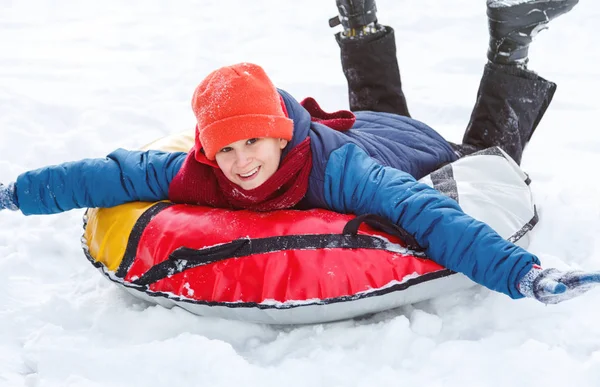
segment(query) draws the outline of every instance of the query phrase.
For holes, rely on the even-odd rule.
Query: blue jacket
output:
[[[476,282],[515,298],[522,297],[515,285],[538,259],[533,255],[503,239],[488,226],[466,215],[455,201],[424,184],[415,181],[446,163],[456,160],[456,156],[447,142],[430,127],[413,119],[386,113],[358,112],[356,124],[350,131],[339,132],[317,123],[312,123],[309,114],[297,101],[284,91],[280,91],[285,102],[288,113],[294,122],[294,135],[283,155],[310,135],[313,157],[313,166],[309,179],[309,188],[302,205],[329,209],[337,212],[359,214],[372,213],[386,217],[413,235],[431,259],[452,270],[463,273]],[[88,207],[110,207],[133,201],[155,201],[167,199],[170,183],[178,172],[187,154],[180,152],[170,153],[158,151],[128,151],[120,148],[103,159],[89,159],[44,168],[19,175],[16,184],[16,192],[21,211],[25,214],[47,214]]]

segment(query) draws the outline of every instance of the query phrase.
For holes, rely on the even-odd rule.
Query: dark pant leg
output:
[[[486,65],[478,92],[474,109],[463,139],[463,144],[454,148],[463,155],[494,146],[502,148],[520,165],[523,151],[553,98],[557,85],[544,79],[532,72],[512,66],[495,65],[490,63]]]
[[[405,97],[403,93],[396,55],[396,49],[394,31],[391,27],[385,27],[385,31],[355,39],[342,39],[340,33],[336,34],[336,38],[341,50],[341,60],[343,71],[348,83],[350,110],[355,111],[369,110],[373,111],[393,113],[405,116],[410,116],[408,110]]]

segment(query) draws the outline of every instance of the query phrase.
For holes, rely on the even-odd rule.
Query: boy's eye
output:
[[[226,148],[222,148],[219,152],[224,153],[226,153],[232,150],[232,148],[230,147],[224,147]]]
[[[251,145],[255,143],[260,139],[257,138],[252,138],[246,141],[247,146],[248,145]]]

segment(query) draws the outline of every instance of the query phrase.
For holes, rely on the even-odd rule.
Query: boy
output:
[[[503,239],[488,226],[466,215],[455,201],[416,180],[461,156],[493,146],[500,146],[518,162],[527,143],[549,104],[556,86],[526,69],[528,45],[535,34],[552,19],[569,11],[578,0],[532,0],[523,2],[487,1],[490,32],[489,62],[485,69],[474,110],[462,144],[450,144],[428,126],[409,117],[396,60],[393,29],[377,24],[374,0],[337,0],[343,32],[337,35],[342,55],[342,65],[349,84],[351,112],[325,113],[310,99],[300,104],[286,92],[276,89],[260,66],[244,63],[219,69],[208,75],[195,90],[191,104],[197,120],[195,146],[189,153],[141,152],[117,150],[104,159],[84,160],[24,173],[12,184],[0,187],[0,209],[20,210],[25,214],[46,214],[86,207],[109,207],[132,201],[155,201],[167,199],[176,202],[236,209],[267,211],[289,208],[326,208],[338,212],[360,214],[373,213],[384,217],[407,230],[425,250],[429,257],[447,268],[467,275],[476,282],[514,298],[533,297],[544,303],[555,303],[574,297],[600,282],[600,273],[560,272],[554,269],[541,270],[537,257]]]

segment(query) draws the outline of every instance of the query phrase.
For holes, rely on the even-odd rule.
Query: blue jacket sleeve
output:
[[[167,199],[169,186],[185,159],[186,153],[179,152],[143,151],[130,151],[119,149],[102,159],[86,159],[43,168],[21,174],[16,180],[16,195],[21,212],[26,215],[57,213],[77,208],[94,207],[110,207],[133,201],[155,201]]]
[[[348,144],[333,152],[328,160],[325,173],[324,189],[325,200],[332,209],[339,212],[360,214],[371,213],[386,217],[409,232],[425,250],[428,257],[445,267],[464,274],[476,282],[496,291],[504,293],[513,298],[523,297],[517,288],[518,282],[538,259],[527,251],[503,239],[489,226],[465,214],[457,203],[429,186],[418,182],[409,174],[393,168],[381,166],[355,145]]]

